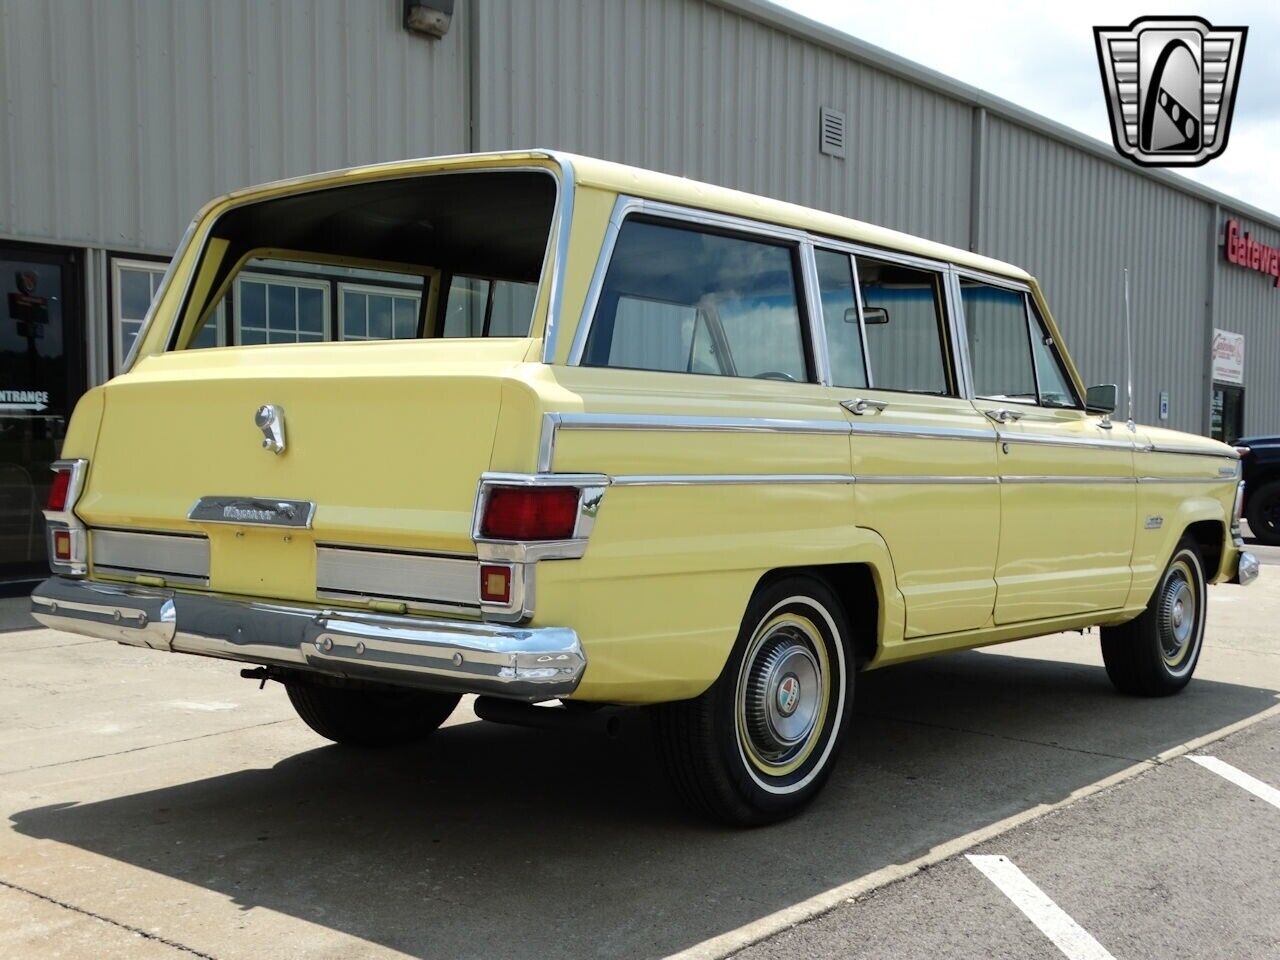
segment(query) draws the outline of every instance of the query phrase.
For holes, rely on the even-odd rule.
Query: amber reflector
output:
[[[509,567],[502,565],[480,565],[480,595],[483,602],[506,604],[510,602],[511,580],[511,571]]]
[[[71,558],[71,535],[69,531],[63,530],[58,530],[53,532],[53,542],[55,559],[62,561],[69,561]]]

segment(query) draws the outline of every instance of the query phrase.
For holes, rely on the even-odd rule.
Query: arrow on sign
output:
[[[33,403],[0,403],[0,413],[9,412],[42,412],[49,408],[46,402],[35,402]]]

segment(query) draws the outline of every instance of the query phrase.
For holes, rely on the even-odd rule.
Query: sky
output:
[[[1092,28],[1096,26],[1126,26],[1140,15],[1198,15],[1215,25],[1249,27],[1227,151],[1201,167],[1173,170],[1280,216],[1280,55],[1280,2],[1231,2],[1202,7],[1074,0],[1068,3],[958,3],[953,0],[912,0],[906,4],[863,0],[773,0],[780,5],[1052,119],[1111,144],[1109,122],[1100,77]]]

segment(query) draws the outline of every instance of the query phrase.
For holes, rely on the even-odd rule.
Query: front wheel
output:
[[[1115,687],[1125,694],[1154,697],[1176,693],[1188,684],[1198,661],[1203,641],[1206,607],[1206,581],[1198,549],[1191,539],[1180,541],[1162,575],[1145,611],[1136,619],[1114,627],[1102,627],[1101,647],[1106,670]]]
[[[376,747],[396,745],[420,740],[434,731],[447,719],[459,701],[458,695],[404,689],[331,686],[305,679],[284,680],[290,701],[301,719],[315,732],[325,738],[347,746]]]
[[[651,708],[656,741],[675,790],[692,809],[717,820],[742,827],[779,821],[798,812],[820,791],[834,764],[851,716],[853,664],[849,629],[841,604],[824,583],[808,577],[790,576],[758,589],[748,606],[732,654],[716,683],[698,698]]]

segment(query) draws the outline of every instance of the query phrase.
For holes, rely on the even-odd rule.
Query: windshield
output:
[[[388,180],[289,195],[236,207],[218,219],[211,231],[170,349],[194,349],[252,345],[452,337],[529,337],[555,204],[557,187],[551,174],[538,171],[482,171]]]

